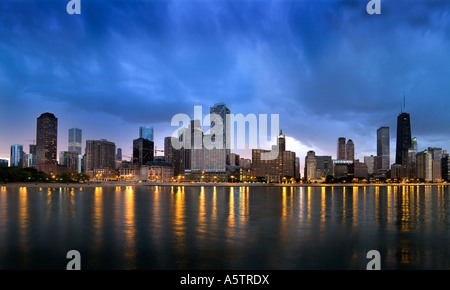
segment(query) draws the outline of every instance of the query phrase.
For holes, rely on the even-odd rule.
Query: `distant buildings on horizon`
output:
[[[355,159],[355,142],[342,136],[337,139],[337,157],[334,161],[332,156],[317,156],[313,150],[306,152],[302,180],[300,161],[295,152],[286,151],[286,137],[281,130],[276,143],[271,149],[279,154],[272,160],[265,160],[260,156],[272,151],[262,149],[252,149],[252,159],[245,159],[227,149],[230,139],[230,121],[227,117],[231,110],[223,103],[218,103],[209,109],[211,114],[216,114],[222,118],[223,134],[223,148],[208,148],[203,143],[204,137],[214,140],[218,136],[203,133],[200,120],[192,120],[187,128],[181,128],[178,132],[178,137],[164,137],[164,150],[158,150],[154,143],[154,128],[149,126],[139,126],[139,137],[131,141],[132,156],[124,156],[121,148],[116,148],[115,143],[104,139],[85,141],[85,151],[82,156],[82,129],[71,127],[68,131],[68,150],[59,152],[59,164],[57,160],[57,142],[58,120],[54,114],[46,112],[38,117],[36,123],[36,144],[29,144],[29,154],[25,153],[22,144],[11,145],[10,166],[36,168],[54,177],[64,172],[85,173],[95,180],[134,180],[157,181],[181,181],[185,180],[204,181],[294,182],[331,182],[339,180],[353,181],[358,180],[417,180],[434,182],[450,180],[450,165],[449,154],[441,148],[431,148],[418,152],[417,138],[412,137],[410,115],[403,111],[397,116],[396,148],[395,163],[390,165],[390,127],[384,126],[378,128],[376,134],[377,150],[376,155],[364,156],[364,160]],[[175,149],[172,145],[176,141],[183,145],[181,149]],[[0,166],[8,166],[8,160],[0,160]],[[211,129],[215,126],[216,120],[211,119]],[[157,156],[156,151],[164,152],[164,156]],[[200,146],[194,147],[197,143],[200,139]],[[129,162],[122,159],[128,157]]]

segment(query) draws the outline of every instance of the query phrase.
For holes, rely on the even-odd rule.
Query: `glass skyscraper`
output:
[[[11,153],[10,162],[10,166],[23,167],[23,146],[21,145],[16,144],[11,146]]]
[[[82,130],[77,128],[71,128],[73,129],[69,129],[68,144],[68,151],[71,152],[75,152],[79,154],[77,155],[81,155],[82,153]]]
[[[153,127],[145,126],[141,126],[139,129],[139,138],[143,138],[148,140],[154,142],[153,137],[154,129]]]
[[[408,178],[409,174],[408,157],[408,151],[412,146],[411,131],[410,116],[407,112],[402,112],[397,119],[397,132],[396,155],[396,159],[395,163],[401,165],[402,173],[402,178]]]

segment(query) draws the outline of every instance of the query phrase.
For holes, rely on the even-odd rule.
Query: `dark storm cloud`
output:
[[[334,155],[336,138],[342,135],[352,137],[361,144],[372,144],[365,151],[374,150],[376,128],[389,124],[394,139],[396,117],[405,93],[407,100],[407,111],[411,112],[413,134],[429,140],[447,140],[449,135],[446,129],[450,70],[449,28],[450,16],[450,3],[445,1],[398,1],[382,0],[382,15],[368,15],[364,9],[368,1],[225,0],[119,1],[82,0],[82,15],[68,15],[65,11],[66,1],[0,1],[0,104],[5,115],[13,115],[14,108],[19,106],[24,110],[31,110],[36,101],[76,109],[81,113],[102,113],[132,124],[153,123],[168,123],[175,113],[192,113],[194,105],[212,106],[215,102],[225,102],[234,113],[279,113],[282,131],[311,147],[318,147]]]

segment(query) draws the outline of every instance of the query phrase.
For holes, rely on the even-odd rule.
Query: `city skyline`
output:
[[[329,155],[336,159],[336,140],[340,137],[352,139],[355,145],[355,158],[362,160],[364,155],[376,155],[376,130],[383,126],[390,127],[390,164],[394,163],[396,117],[401,111],[403,96],[407,96],[405,111],[411,115],[411,135],[418,138],[418,151],[431,147],[449,148],[450,133],[445,127],[450,118],[445,109],[450,102],[446,95],[450,88],[445,78],[449,70],[449,37],[445,32],[450,22],[447,14],[450,4],[443,1],[385,1],[382,15],[368,15],[365,11],[366,3],[359,1],[335,1],[315,3],[311,1],[219,1],[154,1],[119,2],[90,1],[83,4],[83,14],[70,16],[65,11],[65,2],[60,6],[54,1],[30,1],[25,4],[17,1],[3,1],[0,5],[0,35],[3,40],[0,50],[0,158],[9,159],[10,145],[21,144],[26,152],[35,137],[35,120],[42,112],[51,112],[58,117],[58,153],[68,146],[67,133],[70,128],[81,128],[84,140],[108,139],[124,150],[124,155],[132,156],[130,143],[137,137],[137,128],[146,125],[154,127],[155,147],[164,149],[164,137],[169,136],[176,128],[170,126],[171,117],[178,113],[192,114],[194,105],[208,107],[223,101],[235,114],[280,114],[280,126],[287,135],[287,147],[303,160],[310,149],[320,156]]]

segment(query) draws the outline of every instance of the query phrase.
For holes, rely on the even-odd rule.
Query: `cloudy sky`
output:
[[[66,11],[67,0],[1,0],[0,5],[0,157],[8,158],[11,144],[23,144],[25,152],[36,137],[36,118],[43,112],[52,112],[59,118],[58,151],[67,150],[68,128],[77,127],[83,129],[83,140],[105,138],[122,147],[125,155],[131,155],[132,140],[138,137],[138,127],[144,125],[154,126],[156,147],[163,149],[163,139],[178,128],[169,126],[172,116],[181,112],[193,116],[194,106],[203,106],[203,114],[216,103],[224,102],[234,114],[279,114],[280,127],[288,138],[287,147],[297,153],[303,165],[307,150],[315,150],[317,155],[331,155],[336,159],[336,142],[340,136],[354,140],[357,159],[376,153],[376,129],[388,125],[391,129],[391,161],[395,156],[396,121],[405,94],[407,111],[411,114],[412,135],[418,137],[419,151],[433,145],[450,150],[450,1],[416,0],[381,0],[381,15],[369,15],[366,11],[367,0],[337,1],[265,0],[81,0],[81,15],[69,15]]]

